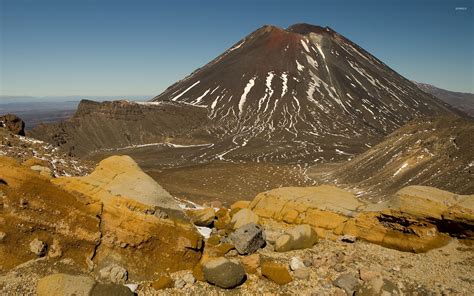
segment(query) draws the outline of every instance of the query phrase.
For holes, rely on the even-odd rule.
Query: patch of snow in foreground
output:
[[[197,229],[200,234],[206,239],[210,237],[212,230],[211,228],[199,226],[196,226]]]
[[[125,286],[133,293],[135,293],[137,290],[139,285],[137,284],[126,284],[123,286]]]

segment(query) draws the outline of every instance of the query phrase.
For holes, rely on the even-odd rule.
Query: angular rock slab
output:
[[[249,223],[251,224],[246,224],[238,229],[229,236],[230,240],[240,255],[253,253],[265,245],[265,234],[261,226],[253,223]]]

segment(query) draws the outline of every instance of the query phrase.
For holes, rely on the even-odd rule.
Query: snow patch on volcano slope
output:
[[[239,110],[239,116],[241,116],[243,112],[243,108],[248,94],[252,88],[255,84],[255,81],[256,77],[254,77],[250,79],[244,89],[244,91],[239,102],[239,106],[238,104]]]
[[[304,40],[300,40],[301,43],[305,50],[309,53],[310,53],[309,49],[307,45]]]
[[[197,81],[181,93],[173,98],[172,101],[175,101],[191,89],[195,86],[201,82],[199,81]]]

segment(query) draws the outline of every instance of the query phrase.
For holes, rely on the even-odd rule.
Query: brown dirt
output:
[[[305,177],[304,169],[293,165],[281,165],[269,163],[239,163],[221,162],[217,161],[206,164],[202,164],[193,166],[165,169],[158,171],[147,171],[155,180],[174,196],[200,203],[209,203],[213,201],[221,201],[225,206],[229,206],[234,202],[238,200],[252,200],[258,193],[275,188],[285,186],[307,186],[312,185],[313,181]]]

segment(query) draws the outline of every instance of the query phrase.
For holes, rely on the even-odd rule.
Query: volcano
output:
[[[449,106],[431,95],[422,91],[412,82],[404,78],[365,50],[330,28],[297,23],[285,29],[267,25],[248,35],[218,57],[168,88],[149,102],[136,103],[112,102],[93,104],[83,101],[71,120],[52,126],[42,126],[32,131],[33,136],[59,145],[81,156],[126,147],[147,147],[145,153],[149,155],[149,147],[164,141],[173,144],[199,144],[196,149],[179,150],[177,157],[170,157],[171,162],[180,159],[200,163],[216,160],[239,162],[268,162],[302,164],[347,160],[380,142],[384,137],[409,121],[419,117],[456,114]]]
[[[211,131],[231,147],[217,156],[245,160],[249,159],[267,161],[309,161],[346,159],[377,142],[384,136],[413,118],[451,113],[451,109],[437,99],[421,91],[415,84],[401,76],[382,62],[357,45],[328,27],[322,27],[305,24],[297,24],[284,29],[273,26],[264,26],[247,36],[214,60],[168,88],[152,100],[180,102],[207,108],[209,117],[218,122],[216,130]],[[212,149],[220,149],[218,144]]]

